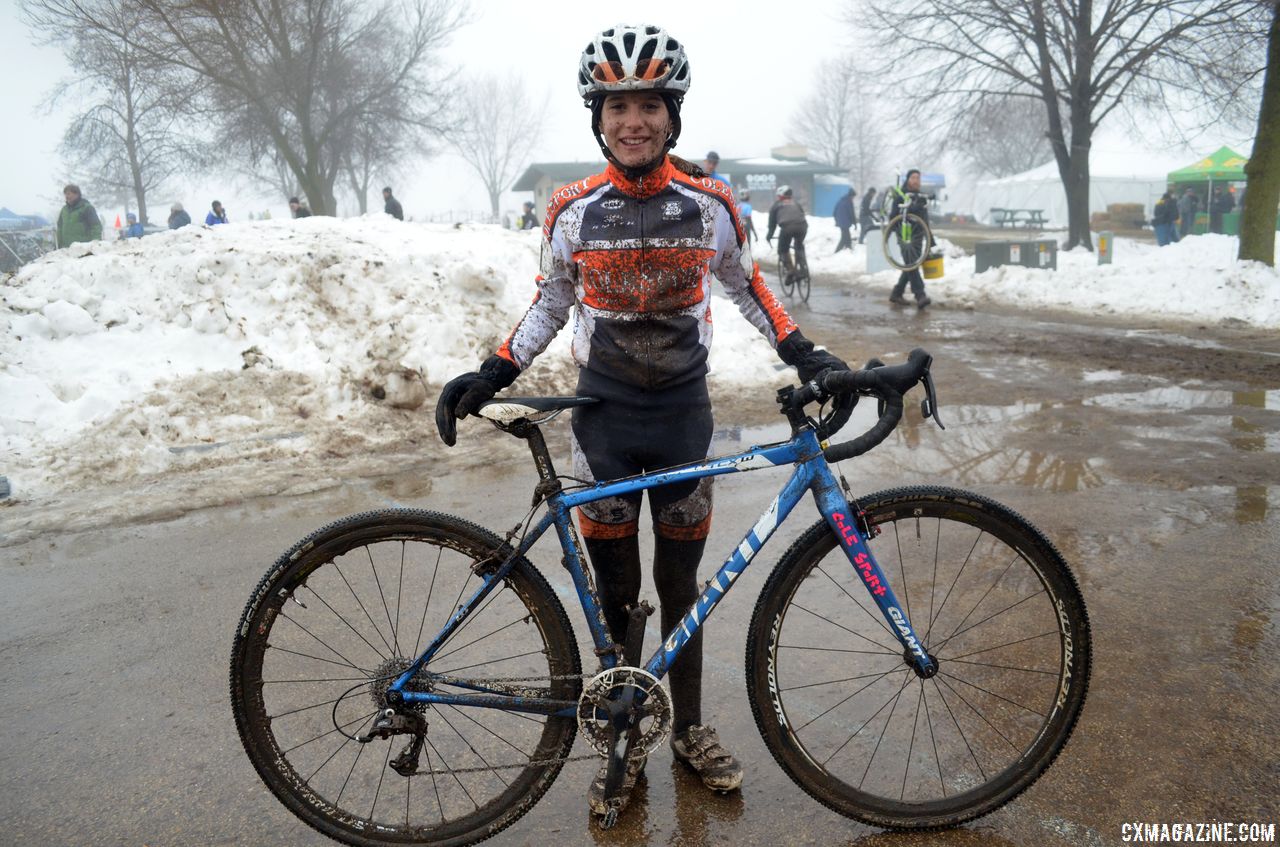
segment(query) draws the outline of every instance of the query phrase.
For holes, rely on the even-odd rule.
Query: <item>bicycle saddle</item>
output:
[[[566,409],[596,403],[599,399],[591,397],[567,396],[569,397],[507,397],[487,401],[479,407],[478,414],[488,419],[501,424],[509,424],[521,419],[530,419],[549,414],[553,415]]]

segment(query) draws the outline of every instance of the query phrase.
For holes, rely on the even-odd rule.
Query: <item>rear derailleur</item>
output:
[[[428,724],[424,716],[416,711],[397,712],[388,707],[375,721],[367,734],[356,736],[356,740],[362,744],[371,742],[375,739],[388,739],[395,735],[411,734],[413,738],[389,763],[390,767],[402,776],[408,777],[418,773],[420,755],[424,746]]]

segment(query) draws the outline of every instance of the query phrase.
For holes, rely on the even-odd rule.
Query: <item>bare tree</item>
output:
[[[368,197],[376,175],[385,174],[393,167],[407,158],[410,152],[422,157],[430,152],[419,143],[410,145],[405,134],[384,132],[380,123],[362,122],[353,126],[353,137],[343,144],[345,152],[341,166],[342,172],[356,201],[360,215],[368,212]]]
[[[135,6],[125,0],[27,0],[21,5],[27,24],[49,43],[60,44],[76,76],[59,84],[50,95],[49,105],[70,99],[87,104],[66,129],[60,149],[90,176],[85,180],[100,198],[137,206],[139,221],[148,222],[147,195],[199,157],[197,149],[181,132],[179,123],[198,87],[180,82],[168,66],[155,60],[136,45],[143,23]]]
[[[489,198],[491,214],[496,218],[499,213],[500,196],[514,181],[526,164],[541,132],[545,103],[534,103],[518,76],[480,75],[462,85],[459,101],[459,124],[449,136],[450,145],[471,167],[481,179]]]
[[[1280,3],[1273,3],[1268,30],[1267,62],[1253,151],[1245,168],[1249,186],[1244,199],[1241,221],[1239,258],[1259,261],[1275,266],[1275,226],[1277,207],[1280,203]]]
[[[1045,111],[1038,102],[1026,98],[1006,97],[991,97],[980,102],[964,116],[949,141],[951,149],[957,149],[976,172],[998,178],[1016,174],[1045,163],[1053,155],[1049,139],[1049,129]]]
[[[1123,103],[1140,108],[1174,97],[1205,104],[1223,113],[1240,103],[1239,93],[1251,83],[1239,42],[1241,23],[1257,0],[1064,0],[1011,3],[1006,0],[868,0],[855,10],[881,43],[894,44],[879,69],[900,94],[917,103],[928,102],[946,124],[991,98],[1022,98],[1045,109],[1051,146],[1067,196],[1069,232],[1065,246],[1092,246],[1089,234],[1089,153],[1094,130]]]
[[[201,107],[217,128],[218,146],[232,157],[265,157],[272,151],[288,166],[316,214],[333,214],[336,210],[335,188],[357,124],[376,122],[380,131],[413,135],[443,131],[448,77],[441,69],[441,49],[466,17],[465,6],[450,0],[385,0],[367,3],[352,0],[135,0],[150,21],[145,47],[154,58],[167,60],[209,84]]]
[[[826,163],[847,169],[859,186],[867,185],[881,164],[887,145],[881,123],[872,112],[870,99],[865,92],[865,77],[852,58],[842,57],[820,63],[815,88],[801,104],[792,120],[791,138],[811,149]]]

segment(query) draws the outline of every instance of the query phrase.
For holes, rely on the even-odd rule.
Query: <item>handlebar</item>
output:
[[[856,393],[876,397],[879,401],[879,419],[869,431],[852,440],[827,447],[823,453],[828,462],[836,462],[866,453],[885,440],[901,420],[904,407],[903,395],[921,381],[925,385],[926,396],[921,406],[924,417],[933,419],[941,429],[945,429],[937,414],[937,398],[930,371],[932,356],[920,347],[909,352],[907,363],[888,367],[877,360],[870,361],[866,368],[856,371],[826,371],[790,394],[787,404],[796,410],[813,401],[824,401],[835,395]]]

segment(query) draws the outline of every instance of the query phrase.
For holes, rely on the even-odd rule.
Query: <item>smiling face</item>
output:
[[[665,101],[660,95],[648,92],[625,92],[606,96],[601,117],[601,132],[609,149],[621,164],[628,167],[634,167],[656,160],[664,151],[665,143],[672,130],[672,125]]]

